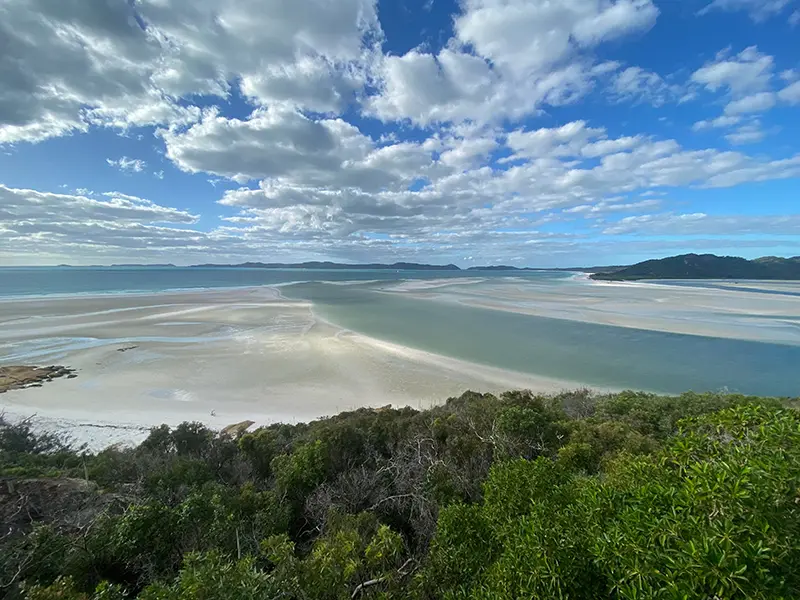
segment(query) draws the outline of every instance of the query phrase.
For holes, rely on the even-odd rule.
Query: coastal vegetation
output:
[[[726,394],[655,395],[633,392],[605,395],[579,391],[550,396],[515,391],[498,396],[468,392],[428,411],[399,408],[364,409],[297,425],[277,424],[244,433],[245,424],[217,434],[198,423],[156,427],[139,447],[87,452],[55,433],[39,433],[31,422],[0,421],[0,520],[0,596],[37,600],[145,600],[429,598],[711,599],[788,599],[800,596],[800,416],[789,399],[768,399]]]
[[[662,259],[645,261],[628,267],[612,269],[594,273],[592,279],[603,281],[617,281],[651,279],[689,279],[800,280],[800,256],[791,258],[771,257],[764,257],[752,260],[747,260],[743,258],[726,256],[722,257],[711,254],[687,254]]]

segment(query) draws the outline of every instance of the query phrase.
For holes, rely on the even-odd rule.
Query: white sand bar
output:
[[[404,291],[416,297],[463,303],[469,305],[532,315],[634,328],[685,334],[800,345],[800,282],[748,282],[699,281],[683,286],[652,282],[613,283],[595,282],[584,277],[556,285],[546,281],[490,281],[470,286],[450,286],[428,291],[422,290]],[[387,286],[386,291],[395,293],[397,289]]]
[[[97,447],[112,442],[142,440],[149,425],[195,420],[219,427],[251,418],[259,424],[281,421],[297,422],[364,406],[405,405],[423,408],[469,389],[488,391],[522,388],[550,391],[579,387],[577,383],[548,379],[481,366],[390,344],[345,331],[315,318],[310,304],[283,300],[277,291],[266,287],[234,290],[9,300],[0,302],[0,364],[61,364],[77,369],[78,378],[56,380],[39,388],[0,393],[0,408],[13,417],[34,415],[56,425],[72,428],[75,435]]]

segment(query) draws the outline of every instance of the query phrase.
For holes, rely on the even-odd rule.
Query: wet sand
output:
[[[78,378],[54,381],[41,388],[9,391],[0,397],[0,406],[11,418],[34,415],[46,425],[65,427],[79,439],[97,447],[118,441],[139,441],[151,425],[197,420],[217,428],[249,419],[260,423],[303,421],[365,406],[404,405],[424,408],[470,389],[492,392],[521,387],[551,392],[580,386],[575,382],[561,381],[477,365],[400,346],[342,330],[315,317],[310,304],[284,300],[274,288],[239,289],[126,296],[71,297],[0,302],[0,366],[16,364],[63,364],[77,370]]]

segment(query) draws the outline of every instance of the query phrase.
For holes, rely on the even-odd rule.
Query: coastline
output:
[[[36,414],[39,421],[54,423],[96,448],[117,442],[142,440],[149,426],[195,420],[217,429],[249,419],[259,424],[305,421],[361,407],[405,406],[423,409],[469,390],[493,392],[525,388],[547,393],[583,387],[612,392],[629,386],[654,392],[678,391],[667,381],[641,376],[637,383],[614,386],[613,376],[604,387],[568,377],[574,369],[552,368],[555,363],[536,359],[546,346],[531,347],[531,374],[479,363],[468,357],[454,358],[440,345],[425,346],[424,330],[417,326],[417,338],[383,337],[373,328],[358,329],[358,320],[339,319],[323,308],[325,300],[284,297],[285,284],[132,293],[65,295],[0,301],[0,366],[58,364],[77,369],[77,379],[53,381],[40,388],[0,393],[0,410],[17,419]],[[645,284],[587,285],[583,277],[560,281],[508,278],[470,278],[470,284],[442,278],[420,281],[331,282],[336,285],[366,284],[373,293],[407,298],[414,306],[403,304],[397,318],[413,318],[428,311],[421,299],[552,319],[545,345],[573,335],[573,348],[581,348],[583,333],[574,338],[575,328],[555,323],[572,321],[621,327],[611,337],[625,341],[633,329],[800,346],[800,306],[794,296],[747,291]],[[584,359],[555,344],[565,366]],[[342,296],[336,293],[333,298],[372,302],[366,292]],[[477,338],[463,338],[464,343],[480,343],[493,321],[489,318]],[[369,318],[394,319],[393,309],[370,313]],[[626,367],[613,360],[607,363],[609,372]],[[526,346],[518,334],[516,344],[524,356]],[[438,309],[436,318],[448,319],[448,312]],[[502,352],[503,337],[491,338]],[[658,368],[645,362],[638,369]],[[536,325],[527,330],[536,339]],[[796,351],[771,357],[795,356]]]
[[[217,429],[248,419],[260,424],[305,421],[362,407],[401,406],[425,408],[471,389],[493,393],[522,387],[548,393],[582,386],[579,382],[562,381],[475,364],[379,340],[337,327],[313,314],[311,303],[286,300],[275,287],[219,291],[94,296],[0,303],[0,365],[60,363],[77,369],[77,379],[51,381],[41,388],[9,391],[0,395],[0,407],[12,420],[36,415],[37,426],[54,426],[95,450],[115,443],[141,442],[150,426],[196,420]]]

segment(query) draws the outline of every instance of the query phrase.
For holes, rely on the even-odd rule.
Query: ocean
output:
[[[339,326],[377,339],[467,361],[542,376],[580,382],[590,386],[648,390],[670,393],[688,391],[728,391],[755,395],[800,396],[800,344],[775,343],[673,333],[540,316],[473,306],[448,297],[447,284],[438,295],[423,283],[435,280],[461,284],[452,288],[480,290],[480,286],[507,286],[514,290],[532,286],[569,295],[581,284],[572,274],[559,272],[508,272],[345,270],[268,270],[260,269],[120,267],[116,268],[0,268],[0,297],[137,293],[153,293],[178,289],[278,286],[285,298],[311,301],[315,315]],[[391,293],[391,287],[417,281],[426,295]],[[715,317],[713,309],[695,316],[699,323]],[[785,292],[787,299],[797,298],[794,291]]]

